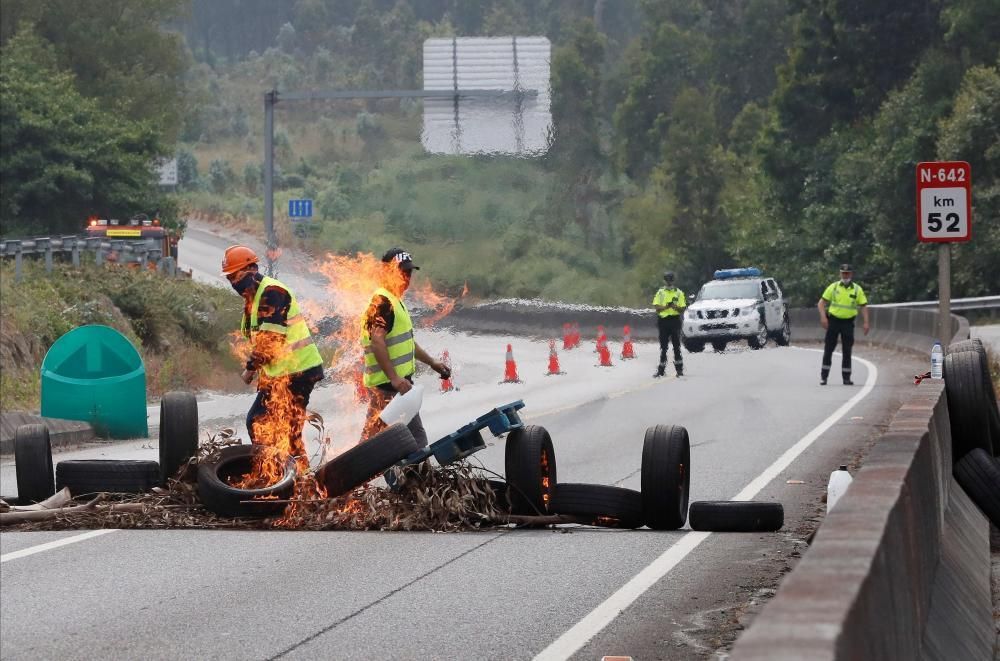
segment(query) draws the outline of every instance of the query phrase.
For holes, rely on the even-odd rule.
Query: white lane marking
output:
[[[578,651],[653,585],[669,572],[712,533],[690,531],[577,623],[534,657],[534,661],[554,661],[567,659]],[[828,429],[873,390],[878,372],[874,364],[864,359],[854,358],[867,367],[868,374],[863,388],[790,448],[731,500],[750,500]],[[802,349],[809,351],[820,351],[815,349]]]
[[[6,562],[64,546],[99,536],[117,531],[119,529],[100,529],[90,531],[69,537],[11,552],[6,554],[0,555],[0,563]]]

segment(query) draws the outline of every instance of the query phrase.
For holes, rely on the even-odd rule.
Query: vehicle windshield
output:
[[[697,300],[726,299],[755,299],[759,297],[760,289],[758,282],[754,281],[740,280],[742,281],[714,281],[705,284],[697,296]]]

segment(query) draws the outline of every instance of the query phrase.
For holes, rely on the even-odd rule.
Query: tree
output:
[[[132,120],[145,121],[162,136],[164,142],[172,142],[179,131],[184,104],[183,74],[188,62],[181,35],[163,29],[163,25],[179,16],[185,5],[184,0],[92,0],[85,2],[70,0],[3,0],[3,20],[0,24],[0,44],[5,45],[23,25],[32,26],[37,36],[50,44],[59,68],[73,72],[74,86],[83,96],[97,100],[99,107]]]
[[[0,219],[6,227],[17,226],[65,232],[77,230],[88,215],[95,213],[118,216],[150,211],[162,204],[151,165],[155,158],[167,155],[158,139],[159,133],[146,122],[136,121],[104,110],[97,101],[83,96],[77,91],[73,74],[58,68],[56,51],[28,27],[11,37],[0,51],[0,176]]]

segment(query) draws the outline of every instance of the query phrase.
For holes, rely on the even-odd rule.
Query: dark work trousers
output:
[[[397,393],[391,385],[387,384],[368,389],[369,397],[369,405],[365,424],[362,432],[361,441],[365,441],[375,434],[385,429],[386,425],[380,420],[379,415]],[[414,437],[419,448],[427,447],[428,443],[428,438],[419,413],[406,425]]]
[[[852,350],[854,339],[855,318],[843,319],[828,315],[828,326],[825,336],[825,343],[821,371],[821,379],[825,381],[831,369],[832,354],[836,347],[839,337],[841,341],[842,361],[842,377],[845,382],[851,380],[852,366]]]
[[[246,423],[252,444],[273,445],[287,435],[290,451],[297,459],[300,469],[308,469],[308,457],[302,434],[303,428],[306,418],[306,408],[315,385],[323,376],[322,367],[315,367],[286,377],[270,378],[261,373],[259,377],[258,394],[247,416]],[[285,397],[290,394],[292,398],[291,414],[281,420],[272,421],[266,419],[275,399]],[[268,430],[261,429],[261,424],[267,425]],[[258,431],[254,429],[256,422]]]
[[[666,317],[658,317],[658,328],[660,351],[660,368],[662,369],[666,366],[668,346],[671,341],[673,343],[674,365],[679,375],[682,371],[683,367],[683,359],[680,344],[680,335],[682,320],[681,315],[673,315]]]

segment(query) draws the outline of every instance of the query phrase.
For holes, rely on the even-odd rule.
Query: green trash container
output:
[[[89,325],[79,327],[63,335],[47,351],[41,367],[41,416],[90,422],[98,435],[119,438],[143,437],[148,436],[145,370],[141,356],[129,340],[115,329],[101,325]]]

